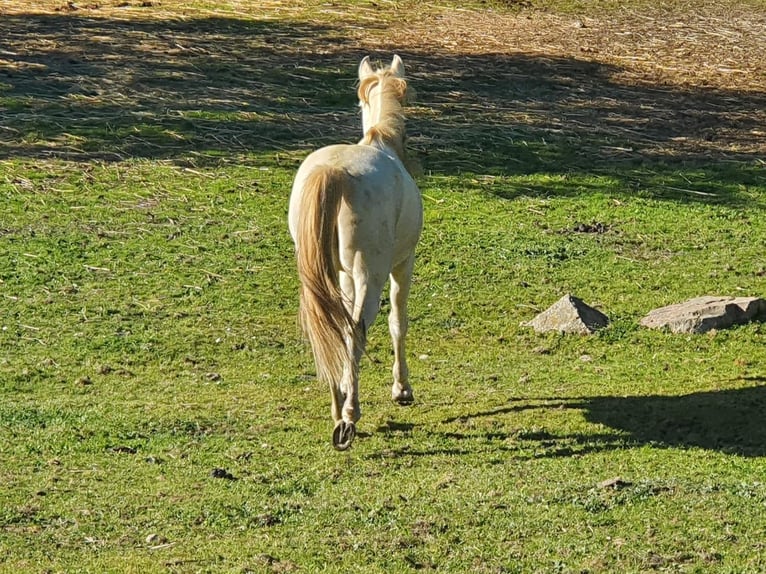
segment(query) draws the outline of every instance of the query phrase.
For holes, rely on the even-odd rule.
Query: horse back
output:
[[[391,265],[395,265],[410,255],[419,238],[422,226],[422,200],[416,184],[401,162],[393,156],[373,146],[361,145],[332,145],[316,151],[306,158],[297,173],[291,198],[291,231],[294,225],[292,219],[293,203],[299,201],[303,183],[312,171],[322,166],[328,166],[341,169],[348,173],[352,182],[341,206],[338,216],[338,234],[341,259],[346,259],[361,251],[368,257],[377,254]]]

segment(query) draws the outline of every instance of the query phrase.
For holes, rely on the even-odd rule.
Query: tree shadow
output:
[[[253,21],[217,17],[182,20],[126,20],[62,14],[4,16],[0,23],[0,35],[5,41],[0,70],[0,111],[3,127],[0,131],[0,158],[20,157],[118,161],[133,158],[214,161],[231,154],[277,152],[355,138],[359,129],[355,117],[354,57],[349,57],[346,36],[331,27],[291,22]]]
[[[535,456],[546,457],[566,456],[647,445],[663,448],[697,448],[749,457],[766,457],[766,427],[762,424],[763,414],[766,410],[766,386],[761,385],[747,388],[700,392],[676,396],[612,396],[573,398],[516,399],[511,405],[491,410],[447,419],[444,423],[464,422],[479,418],[495,417],[537,409],[553,410],[572,409],[580,410],[588,422],[604,426],[615,432],[606,433],[558,435],[539,430],[516,432],[513,437],[517,441],[532,441],[537,443],[538,452]]]
[[[363,54],[354,35],[341,27],[305,22],[214,17],[184,19],[119,19],[60,12],[56,14],[5,15],[0,21],[3,48],[0,65],[0,158],[53,158],[112,161],[145,158],[207,166],[254,156],[297,161],[304,152],[332,143],[356,141],[360,131],[355,95],[356,65]],[[746,188],[764,185],[761,162],[766,148],[766,94],[759,92],[635,84],[621,80],[618,66],[566,57],[517,54],[435,55],[416,46],[400,47],[419,102],[409,112],[411,143],[428,173],[450,175],[469,173],[483,177],[546,174],[560,177],[487,187],[491,193],[510,199],[522,195],[552,196],[602,192],[606,186],[628,193],[682,201],[724,202],[759,207]],[[610,183],[592,184],[592,176],[605,176]]]
[[[460,65],[452,67],[449,75],[442,74],[450,59],[418,55],[427,76],[418,82],[418,90],[437,112],[429,124],[436,152],[435,165],[459,163],[466,150],[474,149],[483,173],[497,169],[507,172],[539,171],[536,166],[558,163],[566,170],[583,166],[639,165],[660,158],[695,161],[723,158],[747,160],[761,159],[766,145],[766,136],[759,131],[763,124],[766,94],[759,92],[742,92],[709,87],[689,87],[629,84],[620,79],[621,68],[615,65],[568,57],[492,54],[459,57]],[[511,153],[526,148],[526,153]]]
[[[427,167],[437,173],[463,172],[480,176],[473,186],[508,200],[521,196],[553,197],[622,190],[618,193],[684,202],[724,203],[755,208],[766,207],[746,191],[751,186],[764,186],[763,159],[766,154],[766,136],[761,127],[766,121],[766,94],[708,87],[689,87],[629,84],[621,79],[621,67],[574,58],[495,54],[460,57],[457,61],[418,54],[420,69],[438,72],[418,79],[418,90],[430,111],[426,121],[416,117],[410,122],[416,130],[414,139]],[[495,185],[492,176],[517,176],[515,185]],[[553,175],[544,179],[523,177],[536,174]]]

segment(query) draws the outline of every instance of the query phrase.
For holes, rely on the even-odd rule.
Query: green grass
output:
[[[425,178],[426,224],[413,296],[410,353],[418,405],[403,410],[387,403],[390,349],[383,324],[375,327],[363,369],[361,436],[351,452],[340,456],[329,447],[329,400],[316,382],[295,325],[296,285],[284,216],[291,170],[228,167],[199,174],[143,161],[78,169],[54,162],[44,168],[6,163],[3,286],[2,363],[2,547],[8,569],[68,571],[264,571],[286,569],[381,572],[433,567],[450,571],[642,571],[647,569],[759,571],[765,497],[763,457],[761,325],[749,325],[711,336],[677,336],[637,329],[636,321],[648,308],[705,292],[757,292],[762,272],[756,238],[765,236],[758,219],[736,207],[626,197],[608,178],[589,181],[602,192],[563,198],[527,195],[505,200],[495,191],[552,181],[546,176],[491,181],[491,189],[472,189],[471,177]],[[592,338],[539,336],[518,325],[568,290],[599,304],[614,319],[611,327]],[[576,221],[603,221],[610,229],[601,235],[572,232]],[[630,483],[616,490],[596,486],[615,475]],[[237,480],[212,478],[214,468],[226,468]],[[33,189],[12,183],[25,176]]]
[[[404,409],[389,402],[391,348],[383,319],[374,326],[362,371],[362,418],[356,443],[347,454],[331,450],[328,392],[314,380],[313,364],[297,328],[297,281],[285,216],[290,184],[301,155],[327,141],[352,140],[357,131],[351,84],[357,53],[353,51],[322,66],[318,59],[299,72],[294,94],[290,77],[209,72],[174,112],[160,92],[123,89],[126,111],[146,112],[107,126],[115,110],[71,103],[71,116],[59,115],[60,94],[39,89],[61,75],[1,78],[5,126],[0,155],[0,572],[525,572],[762,572],[766,526],[763,323],[696,337],[640,329],[637,322],[649,309],[703,294],[763,295],[766,183],[758,159],[740,154],[643,156],[614,161],[600,154],[605,137],[595,128],[541,138],[539,124],[515,124],[513,138],[503,139],[490,111],[476,117],[473,135],[438,100],[451,80],[418,89],[422,99],[413,112],[414,144],[423,156],[426,221],[411,298],[410,367],[417,403]],[[521,325],[568,291],[601,308],[613,322],[591,337],[540,336]],[[238,49],[235,40],[264,25],[280,38],[287,25],[231,21],[219,55]],[[205,103],[209,93],[241,92],[253,108]],[[469,93],[476,100],[497,96],[498,84]],[[547,107],[556,89],[542,89],[530,97]],[[30,120],[40,135],[35,144],[24,134]],[[253,82],[270,82],[259,104]],[[189,33],[207,30],[208,23],[191,20]],[[475,149],[482,132],[496,145]],[[115,54],[130,55],[125,42],[112,45]],[[577,231],[599,222],[602,234]],[[157,38],[166,22],[144,31]],[[302,61],[299,54],[285,54],[283,63]],[[139,59],[128,64],[148,74]],[[636,89],[631,102],[649,97]]]

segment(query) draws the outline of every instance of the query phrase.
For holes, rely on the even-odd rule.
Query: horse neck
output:
[[[381,79],[375,94],[369,100],[370,109],[365,128],[364,136],[359,143],[380,148],[388,148],[394,152],[400,160],[404,163],[406,159],[404,146],[405,134],[405,124],[401,105],[396,95],[395,91],[385,85],[385,80]]]

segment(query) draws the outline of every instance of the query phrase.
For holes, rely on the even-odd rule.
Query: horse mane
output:
[[[381,144],[391,148],[413,177],[419,173],[419,165],[408,157],[406,146],[405,117],[403,111],[403,106],[408,96],[408,86],[406,80],[395,75],[386,68],[366,77],[361,80],[358,89],[358,96],[361,103],[369,103],[372,90],[376,85],[380,85],[381,97],[383,102],[382,119],[376,124],[370,127],[359,143],[365,145]]]

